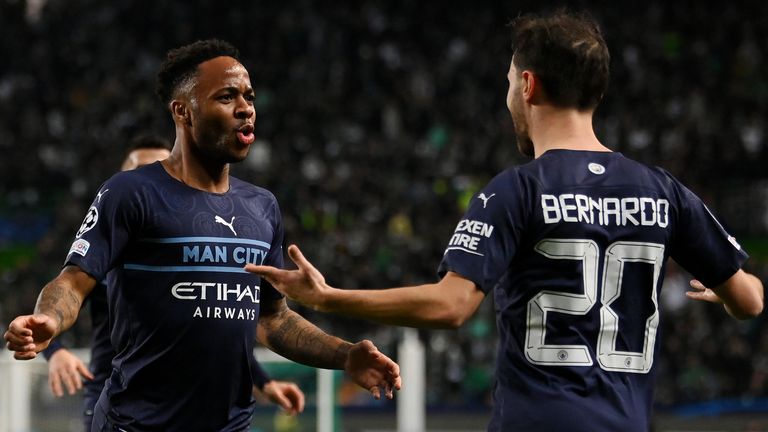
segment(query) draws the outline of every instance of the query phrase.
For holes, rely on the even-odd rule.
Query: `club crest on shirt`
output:
[[[95,226],[98,221],[98,211],[95,206],[91,206],[88,211],[84,219],[82,224],[76,234],[76,238],[80,238],[84,234]]]
[[[588,168],[590,172],[597,175],[601,175],[605,173],[605,168],[603,165],[596,163],[593,162],[588,164]]]

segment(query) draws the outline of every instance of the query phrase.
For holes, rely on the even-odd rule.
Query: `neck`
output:
[[[549,149],[562,149],[607,152],[611,151],[600,142],[596,136],[592,124],[592,111],[580,111],[573,109],[563,109],[547,105],[538,106],[531,110],[529,122],[531,139],[534,144],[534,155],[536,159]]]
[[[194,148],[190,139],[187,140],[185,132],[177,130],[177,135],[171,155],[166,160],[162,161],[163,166],[170,175],[188,186],[207,192],[218,193],[226,193],[229,189],[229,164],[214,163],[206,161],[204,155]]]

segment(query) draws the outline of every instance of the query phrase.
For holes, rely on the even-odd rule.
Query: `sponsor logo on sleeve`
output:
[[[75,253],[80,255],[84,257],[88,251],[90,246],[89,242],[83,239],[79,239],[74,241],[69,251],[68,255]]]
[[[494,226],[480,221],[465,219],[459,222],[445,252],[452,250],[457,250],[476,255],[485,256],[479,250],[482,240],[487,238],[491,238],[494,230]]]
[[[738,250],[741,250],[741,245],[736,241],[735,237],[734,237],[730,235],[727,238],[730,243]]]

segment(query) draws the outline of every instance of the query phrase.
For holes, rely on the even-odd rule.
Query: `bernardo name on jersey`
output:
[[[568,194],[557,195],[541,194],[541,204],[544,222],[548,225],[563,222],[621,226],[657,226],[665,229],[669,223],[669,202],[665,199],[659,199],[647,197],[629,197],[617,198],[613,197],[595,198],[582,194]]]

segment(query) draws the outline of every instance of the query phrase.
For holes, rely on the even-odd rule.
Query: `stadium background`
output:
[[[154,77],[165,50],[202,38],[221,37],[239,47],[256,91],[256,142],[247,161],[233,169],[233,174],[273,191],[281,203],[288,242],[297,243],[335,286],[380,287],[432,281],[443,249],[469,198],[498,171],[526,160],[517,153],[505,100],[510,51],[508,22],[518,14],[564,4],[546,1],[468,2],[406,1],[243,1],[209,2],[54,0],[0,0],[0,333],[15,315],[30,311],[41,286],[56,274],[98,185],[116,171],[130,138],[149,131],[172,139],[171,118],[153,95]],[[566,3],[590,10],[602,24],[612,56],[610,89],[595,118],[598,135],[608,146],[638,160],[666,168],[699,194],[753,256],[747,267],[765,280],[768,273],[768,158],[765,123],[768,112],[768,2],[588,2]],[[683,296],[688,277],[673,268],[662,292],[662,352],[656,398],[659,413],[764,418],[768,393],[768,335],[764,316],[742,324],[729,319],[718,306],[688,302]],[[491,300],[485,300],[479,313],[458,331],[420,332],[427,349],[427,400],[431,416],[446,412],[487,413],[496,338]],[[394,353],[401,330],[299,310],[324,329],[350,339],[372,338],[384,352]],[[391,410],[354,391],[340,392],[341,409]],[[63,338],[69,346],[87,347],[89,321],[83,320]],[[755,420],[750,427],[768,429],[768,422]]]

